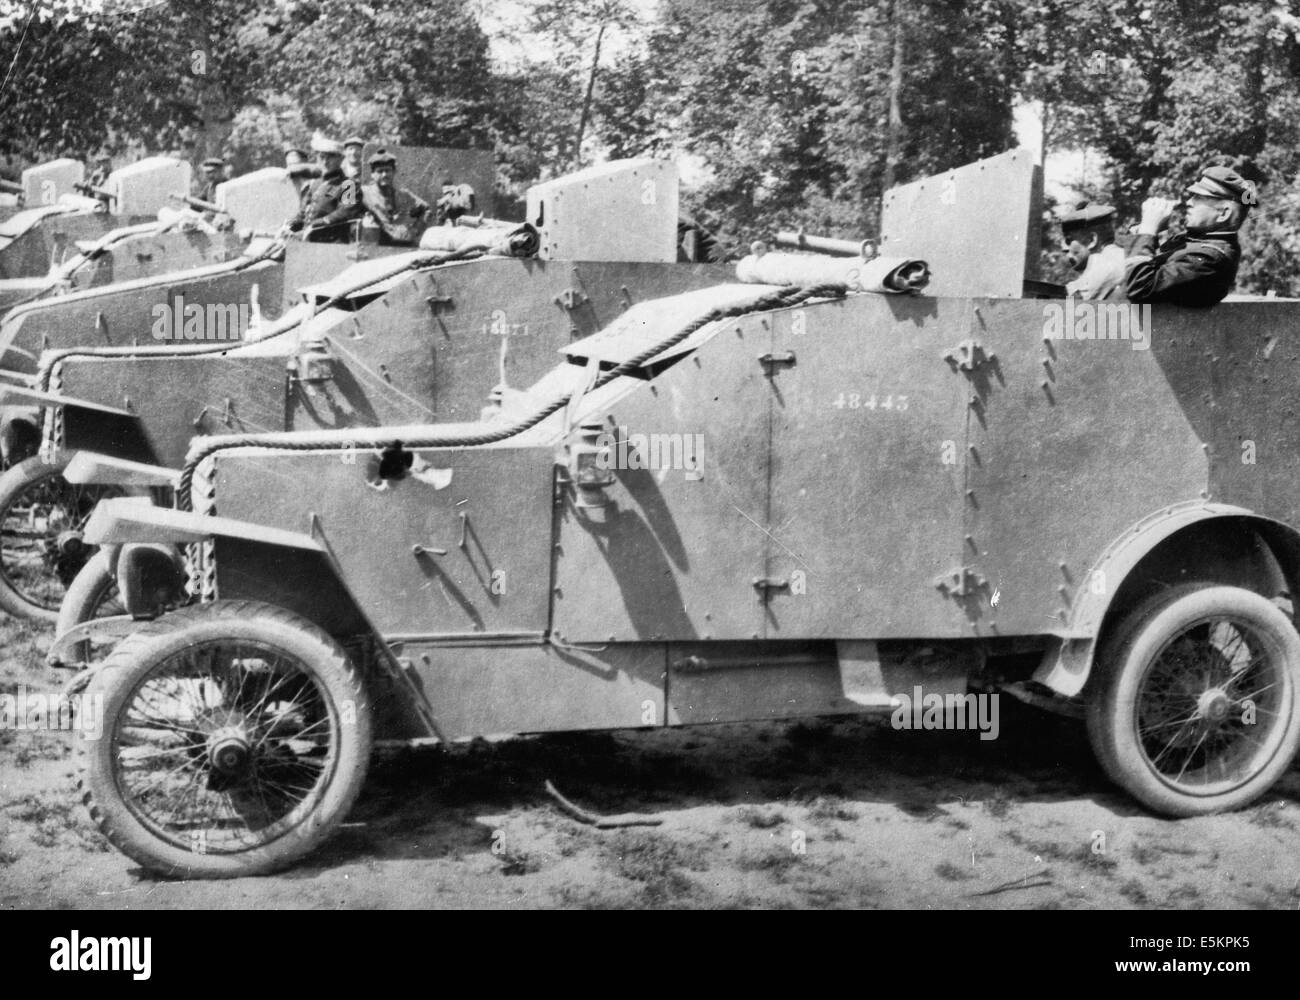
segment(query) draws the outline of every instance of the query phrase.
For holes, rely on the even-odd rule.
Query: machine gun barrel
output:
[[[74,190],[90,197],[98,198],[105,201],[116,200],[117,195],[106,189],[85,183],[77,183],[73,185]]]
[[[23,190],[22,185],[16,182],[4,179],[0,179],[0,193],[16,194],[17,195],[22,194]]]
[[[874,256],[873,245],[869,240],[857,241],[810,235],[801,232],[781,231],[775,234],[775,243],[779,246],[802,250],[810,250],[835,256],[855,257],[860,256],[865,259]]]
[[[520,223],[490,218],[484,215],[462,215],[453,220],[453,225],[461,227],[478,228],[515,228]]]
[[[205,212],[219,213],[222,211],[220,207],[214,203],[189,195],[177,193],[170,196],[173,200],[177,200],[198,211]]]

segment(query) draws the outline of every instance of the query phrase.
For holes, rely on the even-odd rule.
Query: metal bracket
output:
[[[570,288],[564,290],[554,297],[554,301],[568,311],[572,311],[578,306],[588,301],[588,297],[580,290],[575,288]]]
[[[936,578],[934,582],[935,587],[944,592],[945,596],[956,598],[962,598],[986,588],[988,584],[987,579],[969,567],[963,565]]]
[[[771,377],[775,372],[776,366],[781,365],[795,366],[796,362],[796,355],[791,350],[777,354],[767,353],[758,356],[757,361],[764,367],[766,376]]]
[[[760,593],[760,599],[766,599],[771,591],[788,589],[791,585],[789,580],[761,577],[757,577],[752,580],[752,586]]]
[[[436,315],[442,310],[449,308],[452,304],[453,300],[451,296],[434,294],[427,297],[425,301],[429,306],[433,314]]]
[[[996,352],[986,352],[980,342],[972,338],[968,338],[943,353],[942,359],[950,365],[954,371],[972,372],[987,364],[992,364],[996,362]]]

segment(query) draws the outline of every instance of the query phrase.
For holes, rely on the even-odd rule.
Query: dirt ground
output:
[[[887,719],[717,726],[685,730],[543,737],[376,755],[365,790],[347,824],[316,854],[280,876],[217,882],[158,881],[109,846],[92,826],[75,792],[75,735],[0,730],[0,908],[537,908],[541,907],[774,908],[1300,908],[1300,773],[1292,770],[1261,803],[1235,814],[1179,821],[1156,818],[1110,786],[1092,759],[1081,724],[1044,715],[1003,697],[1000,738],[981,742],[976,733],[893,731]],[[43,666],[49,630],[0,619],[0,692],[59,690],[66,676]],[[543,789],[547,779],[584,808],[604,814],[634,812],[662,820],[659,826],[600,831],[560,813]]]

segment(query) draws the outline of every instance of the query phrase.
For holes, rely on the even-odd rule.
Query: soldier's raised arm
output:
[[[1124,289],[1128,301],[1142,303],[1166,302],[1191,307],[1208,307],[1221,301],[1233,288],[1240,257],[1237,231],[1257,198],[1253,184],[1225,166],[1205,167],[1197,181],[1185,189],[1186,232],[1157,245],[1157,236],[1171,215],[1176,204],[1168,199],[1152,198],[1145,201],[1138,234],[1130,248],[1125,263]]]

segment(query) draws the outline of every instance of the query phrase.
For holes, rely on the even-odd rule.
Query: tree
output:
[[[408,145],[478,147],[488,142],[493,114],[493,83],[486,36],[462,0],[373,0],[364,4],[335,0],[316,0],[290,5],[284,41],[264,67],[264,92],[291,94],[305,111],[312,126],[341,131],[345,122],[369,122],[379,132]]]

